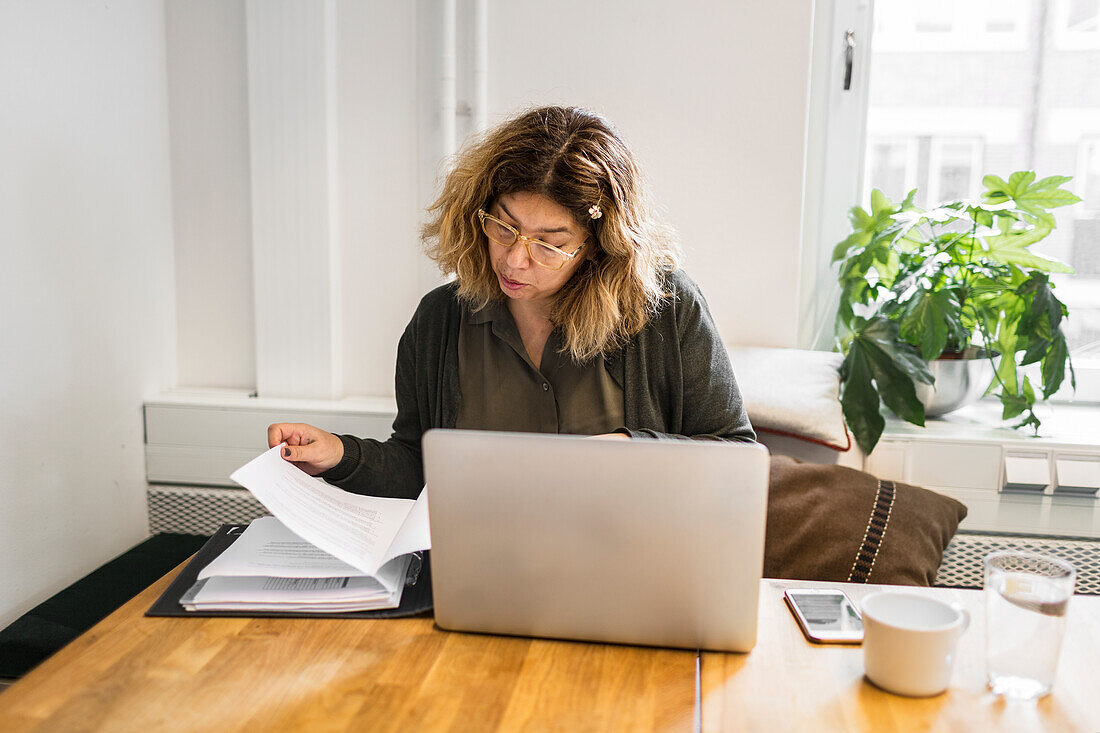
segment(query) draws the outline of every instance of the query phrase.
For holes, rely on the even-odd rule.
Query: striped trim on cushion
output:
[[[886,532],[895,498],[895,484],[891,481],[880,480],[874,503],[860,548],[857,553],[848,578],[848,582],[867,583]]]

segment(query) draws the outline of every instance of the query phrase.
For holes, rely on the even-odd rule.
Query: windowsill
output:
[[[1039,412],[1043,424],[1039,436],[1007,427],[1000,419],[1000,405],[995,401],[984,401],[929,422],[924,429],[890,418],[878,448],[864,463],[863,468],[880,477],[898,480],[956,497],[969,507],[970,513],[961,528],[984,532],[1073,537],[1100,537],[1100,502],[1097,498],[1064,497],[1054,493],[1057,477],[1054,472],[1045,490],[1028,495],[1002,493],[1004,456],[1011,453],[1043,453],[1050,457],[1052,472],[1059,457],[1100,460],[1100,405],[1042,405]],[[266,426],[274,421],[309,422],[332,432],[384,439],[389,436],[396,406],[390,397],[362,397],[331,401],[251,397],[245,390],[172,389],[146,401],[146,461],[148,482],[192,486],[233,486],[227,476],[266,447]]]
[[[982,400],[977,403],[940,417],[927,420],[924,429],[894,417],[888,417],[884,437],[950,442],[955,441],[973,443],[1019,444],[1019,447],[1039,447],[1043,448],[1072,447],[1087,449],[1100,449],[1100,405],[1088,404],[1044,404],[1037,407],[1036,412],[1042,422],[1038,435],[1031,429],[1016,429],[1011,427],[1012,421],[1001,420],[1001,404],[995,400]]]
[[[1100,449],[1100,404],[1042,404],[1036,410],[1043,423],[1037,436],[1030,429],[1018,430],[1011,427],[1011,421],[1000,420],[1001,406],[996,400],[982,400],[975,404],[940,417],[927,420],[924,429],[894,417],[888,417],[884,437],[945,442],[991,443],[1002,444],[1011,443],[1039,447],[1071,446],[1088,449]],[[304,412],[342,414],[396,414],[396,404],[393,397],[361,396],[332,400],[256,397],[246,390],[205,388],[171,388],[145,400],[147,405],[194,406],[274,412]]]
[[[253,397],[247,390],[175,388],[146,399],[144,403],[146,474],[148,482],[193,486],[236,486],[229,478],[232,472],[267,448],[267,427],[278,422],[308,423],[337,434],[348,434],[384,440],[390,435],[397,402],[391,397],[361,397],[329,400]]]
[[[898,480],[956,498],[968,507],[968,514],[959,529],[972,531],[1043,536],[1100,538],[1100,501],[1095,494],[1084,494],[1076,485],[1060,488],[1060,462],[1068,462],[1071,477],[1082,463],[1094,465],[1100,461],[1100,405],[1044,404],[1036,411],[1043,422],[1038,437],[1030,430],[1016,430],[1000,419],[1001,407],[996,400],[986,400],[940,418],[930,419],[924,429],[891,417],[876,450],[865,460],[865,470],[881,478]],[[1012,479],[1006,465],[1022,459],[1035,469],[1022,482],[1016,473]]]
[[[233,409],[333,413],[337,414],[358,413],[396,413],[396,403],[394,397],[356,396],[335,400],[261,397],[242,389],[174,387],[166,389],[154,396],[146,398],[145,404],[214,407]]]

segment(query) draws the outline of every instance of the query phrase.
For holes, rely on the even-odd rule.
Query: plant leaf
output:
[[[877,217],[883,214],[893,214],[897,209],[891,200],[879,189],[873,189],[871,199],[872,216]]]
[[[1033,409],[1039,382],[1033,374],[1034,386],[1021,372],[1021,366],[1040,363],[1043,399],[1063,385],[1067,366],[1071,383],[1075,378],[1062,327],[1068,310],[1055,296],[1046,273],[1072,273],[1068,265],[1030,250],[1050,234],[1057,224],[1050,210],[1079,201],[1079,197],[1062,187],[1072,179],[1059,175],[1038,179],[1033,171],[1021,170],[1004,179],[992,174],[982,178],[986,188],[980,201],[946,201],[924,211],[914,205],[915,189],[897,205],[879,189],[872,192],[869,209],[851,208],[852,233],[834,248],[833,261],[839,261],[840,302],[837,313],[838,344],[845,354],[842,404],[861,447],[870,450],[881,437],[883,404],[908,421],[922,425],[924,417],[913,382],[932,383],[925,360],[939,356],[944,350],[979,345],[988,349],[998,377],[986,392],[1000,394],[1006,417],[1021,419],[1021,425],[1040,425]]]
[[[963,330],[961,322],[960,304],[956,293],[952,290],[939,290],[937,291],[925,292],[910,300],[904,317],[900,325],[900,335],[910,343],[918,343],[922,358],[926,360],[934,359],[942,355],[950,337],[958,339]]]
[[[1034,432],[1037,434],[1040,426],[1041,426],[1041,421],[1034,412],[1035,411],[1029,409],[1025,418],[1019,422],[1013,425],[1014,428],[1019,429],[1029,425],[1033,427]]]
[[[1012,392],[1002,391],[999,396],[1002,406],[1002,419],[1007,420],[1017,416],[1027,409],[1027,403],[1022,397]]]
[[[1041,369],[1043,384],[1043,399],[1048,399],[1059,390],[1064,380],[1066,362],[1069,355],[1065,335],[1059,332],[1053,340],[1048,351],[1042,359]]]
[[[1022,390],[1018,393],[1002,393],[1001,398],[1003,409],[1003,419],[1009,419],[1026,411],[1027,413],[1024,419],[1014,425],[1015,428],[1021,428],[1027,425],[1031,425],[1037,433],[1041,422],[1033,410],[1035,399],[1035,394],[1029,380],[1025,375],[1022,385]]]
[[[868,348],[866,353],[881,399],[894,413],[911,423],[923,426],[925,421],[924,407],[916,395],[913,379],[908,373],[898,366],[898,362],[893,359],[891,354],[880,349]]]
[[[1024,229],[1011,229],[1015,220],[1003,217],[1000,220],[1001,234],[983,237],[987,243],[991,240],[995,242],[1010,241],[1019,246],[1027,247],[1043,239],[1053,230],[1049,227],[1037,226],[1030,226]]]
[[[898,324],[881,316],[870,319],[854,318],[851,338],[847,345],[848,351],[840,370],[843,387],[841,402],[846,419],[862,449],[869,454],[878,441],[885,424],[879,411],[880,400],[901,417],[918,425],[924,425],[924,408],[915,395],[914,379],[930,384],[933,379],[914,348],[899,340]]]
[[[841,396],[842,410],[846,421],[858,444],[865,454],[870,455],[881,436],[886,423],[879,410],[879,396],[872,383],[872,373],[864,351],[860,346],[850,347],[841,368],[841,372],[844,388]]]
[[[985,238],[986,253],[990,258],[999,263],[1040,270],[1045,272],[1072,273],[1073,268],[1059,261],[1038,256],[1026,248],[1049,234],[1050,228],[1037,228],[1018,234],[1004,234]]]
[[[1013,200],[1017,209],[1025,213],[1040,224],[1052,228],[1056,225],[1054,218],[1047,209],[1078,203],[1080,198],[1059,186],[1072,179],[1062,176],[1055,176],[1044,178],[1036,183],[1034,171],[1017,171],[1010,176],[1007,182],[995,176],[986,176],[983,180],[988,189],[983,195],[983,199],[990,203],[1000,203],[1009,199]]]
[[[1067,307],[1055,296],[1048,277],[1041,273],[1034,273],[1016,291],[1020,297],[1028,300],[1028,307],[1021,316],[1019,330],[1025,334],[1033,334],[1046,341],[1051,341],[1059,330],[1062,318],[1069,313]]]
[[[987,189],[983,194],[982,198],[988,201],[1002,201],[1013,198],[1008,191],[1008,183],[994,174],[989,174],[983,177],[982,182]]]
[[[1047,189],[1037,190],[1033,187],[1024,194],[1022,199],[1017,197],[1016,202],[1022,209],[1029,210],[1021,204],[1053,208],[1078,203],[1082,200],[1076,195],[1069,191],[1061,189]]]
[[[867,371],[876,384],[877,397],[899,416],[917,425],[924,425],[924,409],[915,392],[914,379],[930,382],[932,377],[912,346],[898,340],[898,324],[882,317],[875,318],[858,323],[852,339],[848,346],[853,365]],[[869,407],[870,397],[864,395],[858,399],[864,413]],[[868,423],[868,416],[862,415],[862,423]],[[852,404],[857,405],[854,398]]]
[[[1053,343],[1053,340],[1044,338],[1037,333],[1033,333],[1030,337],[1027,348],[1023,357],[1020,362],[1020,366],[1026,366],[1040,361],[1045,357]]]
[[[844,240],[836,245],[834,249],[831,261],[834,263],[844,259],[849,252],[854,249],[866,246],[871,240],[871,234],[863,230],[856,230]]]
[[[854,230],[865,230],[871,220],[871,216],[861,206],[855,205],[849,211],[849,219]]]
[[[995,350],[1002,355],[997,367],[997,376],[1003,385],[1002,402],[1004,402],[1004,393],[1010,393],[1015,394],[1018,389],[1018,381],[1015,354],[1017,350],[1017,337],[1015,324],[1002,320],[999,327],[995,344]]]
[[[1068,176],[1049,176],[1051,177],[1046,177],[1034,183],[1031,187],[1032,190],[1037,190],[1049,188],[1056,188],[1072,180],[1072,177]]]
[[[899,324],[882,317],[876,317],[868,320],[856,335],[887,354],[898,367],[912,379],[930,385],[934,381],[925,363],[914,348],[899,341]]]
[[[1018,171],[1011,174],[1008,183],[1010,193],[1013,198],[1017,198],[1019,193],[1027,190],[1030,184],[1035,180],[1036,176],[1035,171]]]

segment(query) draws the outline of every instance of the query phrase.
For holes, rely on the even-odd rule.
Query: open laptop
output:
[[[621,441],[481,431],[431,430],[422,438],[432,540],[431,563],[436,622],[440,627],[453,630],[729,651],[748,651],[755,644],[759,585],[762,573],[769,454],[763,446],[699,441]]]

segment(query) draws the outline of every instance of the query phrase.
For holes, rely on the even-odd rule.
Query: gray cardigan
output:
[[[753,442],[755,438],[726,352],[704,299],[696,284],[680,270],[668,276],[666,287],[672,293],[646,327],[626,345],[605,358],[606,369],[624,391],[624,432],[636,439],[703,439]],[[380,496],[415,498],[423,486],[421,435],[430,428],[454,428],[461,399],[458,366],[458,337],[465,306],[457,299],[453,282],[430,291],[422,300],[400,340],[397,355],[395,389],[398,410],[391,437],[386,442],[340,435],[345,450],[342,462],[321,476],[328,482],[350,492]]]

